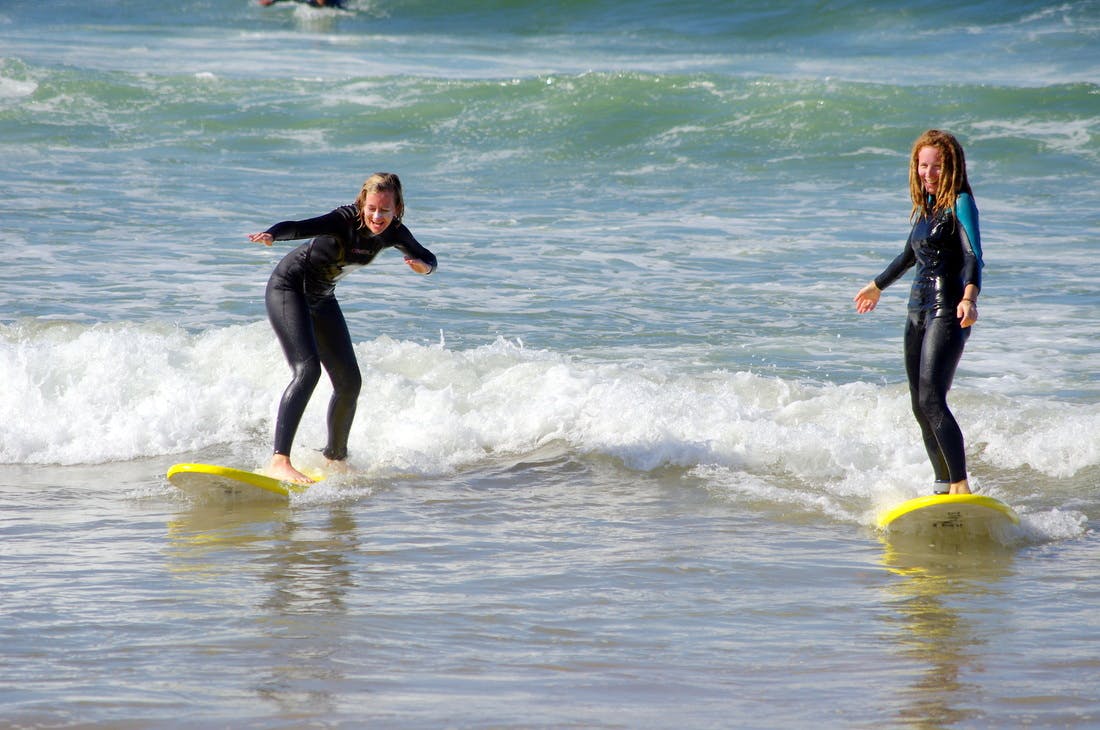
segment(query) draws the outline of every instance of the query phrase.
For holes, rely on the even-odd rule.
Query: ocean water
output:
[[[350,1],[344,11],[232,0],[0,2],[0,644],[0,726],[17,728],[274,727],[516,728],[1095,727],[1099,722],[1100,377],[1100,2],[978,2],[943,8],[903,3]],[[366,383],[350,442],[352,468],[280,506],[192,504],[163,477],[171,463],[196,460],[256,468],[265,463],[286,368],[261,302],[269,271],[291,245],[255,246],[246,234],[350,202],[369,172],[396,170],[405,182],[408,226],[441,260],[434,276],[413,277],[392,250],[338,286]],[[908,404],[900,344],[908,279],[888,291],[876,313],[856,316],[851,297],[901,249],[908,231],[907,152],[914,137],[930,126],[952,130],[966,147],[987,258],[980,316],[951,392],[976,489],[1012,504],[1022,524],[999,539],[925,545],[888,540],[874,529],[880,511],[927,491],[932,478]],[[297,437],[295,459],[319,467],[328,385],[321,383]]]

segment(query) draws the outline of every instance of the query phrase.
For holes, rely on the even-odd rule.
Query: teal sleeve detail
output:
[[[958,197],[956,203],[956,214],[957,218],[964,228],[971,247],[980,267],[984,267],[979,226],[979,213],[973,197],[967,193],[961,193]]]

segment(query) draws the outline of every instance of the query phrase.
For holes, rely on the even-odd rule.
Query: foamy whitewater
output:
[[[110,5],[61,1],[0,7],[0,431],[1,725],[15,727],[375,727],[798,728],[825,723],[845,727],[1094,727],[1100,720],[1095,528],[1100,517],[1100,265],[1095,254],[1100,224],[1100,2],[919,9],[893,2],[859,6],[630,3],[351,2],[343,11],[241,2]],[[166,482],[167,467],[187,460],[259,468],[270,454],[275,408],[290,375],[262,307],[268,273],[293,244],[251,245],[246,234],[348,203],[373,170],[398,171],[405,185],[408,227],[441,261],[435,275],[414,277],[391,250],[337,286],[364,378],[348,473],[335,475],[281,507],[193,505]],[[932,125],[953,131],[965,144],[986,259],[980,314],[949,399],[965,433],[972,486],[1013,506],[1022,523],[997,539],[903,546],[875,531],[878,513],[930,489],[932,474],[910,409],[900,348],[909,277],[888,290],[874,314],[856,316],[851,297],[901,250],[908,232],[907,154],[913,138]],[[297,435],[295,460],[320,468],[329,385],[321,382]]]

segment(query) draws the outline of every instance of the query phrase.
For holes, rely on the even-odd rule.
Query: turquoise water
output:
[[[1100,452],[1099,306],[1100,2],[975,4],[949,10],[898,3],[453,3],[352,1],[347,11],[190,0],[169,5],[59,2],[0,6],[0,425],[0,574],[4,586],[0,715],[12,727],[801,727],[822,722],[861,727],[1093,726],[1099,717],[1095,574]],[[287,369],[262,311],[266,276],[287,248],[250,245],[246,234],[350,202],[368,173],[397,170],[406,184],[408,226],[441,260],[432,278],[411,277],[395,253],[346,279],[338,287],[366,382],[351,442],[353,472],[312,490],[285,509],[192,506],[163,479],[172,462],[209,461],[253,468],[264,462]],[[953,130],[964,143],[981,218],[986,264],[981,314],[952,391],[976,487],[1015,506],[1022,526],[1002,543],[936,547],[888,544],[873,530],[878,511],[926,491],[931,475],[910,414],[899,348],[906,289],[900,284],[873,315],[855,315],[852,295],[902,248],[908,229],[906,162],[910,142],[930,125]],[[296,454],[308,464],[324,440],[324,384],[300,428]]]

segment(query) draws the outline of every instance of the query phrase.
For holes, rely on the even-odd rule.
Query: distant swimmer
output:
[[[330,462],[346,461],[348,439],[362,383],[362,378],[346,322],[334,293],[337,281],[350,271],[369,264],[381,250],[392,247],[403,253],[405,262],[416,274],[431,274],[438,264],[435,255],[419,243],[402,221],[404,203],[401,182],[395,173],[375,173],[366,180],[354,204],[341,206],[327,214],[305,220],[280,222],[249,239],[269,246],[278,241],[312,238],[287,254],[275,268],[268,283],[265,298],[268,315],[292,371],[292,379],[284,393],[278,409],[273,455],[266,474],[278,479],[298,483],[313,481],[291,465],[290,454],[294,436],[323,369],[328,373],[333,389],[328,411],[328,443],[323,453]]]
[[[912,405],[934,472],[936,493],[969,494],[963,434],[945,399],[973,325],[978,319],[977,299],[981,288],[982,253],[978,225],[978,212],[967,176],[963,149],[953,134],[929,129],[913,144],[909,164],[910,191],[913,205],[911,218],[916,220],[902,252],[871,282],[861,289],[854,299],[860,315],[876,308],[883,290],[916,265],[916,274],[911,290],[903,348]]]
[[[344,8],[344,0],[291,0],[293,1],[308,5],[312,7],[321,7]],[[259,0],[259,3],[264,6],[268,6],[279,2],[283,2],[288,0]]]

